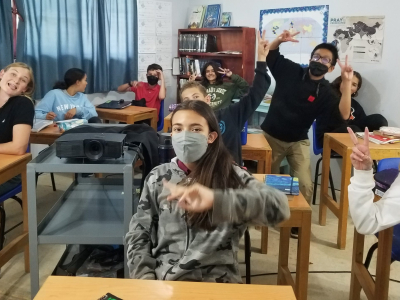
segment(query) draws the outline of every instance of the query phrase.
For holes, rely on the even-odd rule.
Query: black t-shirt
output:
[[[351,111],[350,116],[348,122],[349,125],[355,125],[355,123],[366,117],[366,115],[362,107],[356,100],[352,98],[351,101]]]
[[[225,108],[216,111],[215,114],[218,120],[224,144],[233,157],[234,161],[240,165],[242,165],[242,157],[241,132],[246,122],[259,106],[266,94],[271,83],[271,79],[267,72],[267,66],[265,62],[257,62],[253,84],[250,88],[248,93],[241,98],[239,102],[232,104]]]
[[[34,106],[32,102],[29,98],[22,96],[16,96],[10,98],[0,109],[0,143],[7,143],[13,141],[13,126],[19,124],[25,124],[33,126],[34,112]]]
[[[341,117],[339,109],[339,103],[340,99],[335,95],[328,81],[324,79],[316,81],[310,79],[308,68],[303,68],[298,64],[284,58],[277,50],[269,51],[267,58],[267,63],[270,70],[276,81],[276,86],[268,113],[261,127],[266,132],[275,138],[285,142],[296,142],[301,140],[308,139],[308,132],[314,120],[320,118],[329,124],[338,120],[344,121]],[[318,132],[321,129],[317,128]]]

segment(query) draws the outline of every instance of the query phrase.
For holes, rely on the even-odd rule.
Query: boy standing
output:
[[[266,94],[272,80],[267,73],[265,61],[269,51],[269,45],[265,38],[265,30],[261,39],[258,32],[258,53],[257,62],[253,84],[248,93],[242,97],[238,103],[231,104],[227,107],[214,112],[219,122],[221,132],[224,144],[232,155],[235,162],[242,166],[241,143],[241,132],[245,123],[258,107]],[[182,101],[193,100],[201,100],[210,104],[211,100],[204,86],[197,82],[192,81],[185,84],[180,91]]]
[[[147,83],[145,82],[132,81],[124,84],[118,87],[118,91],[121,92],[131,91],[135,93],[135,100],[139,100],[143,98],[146,100],[146,107],[155,108],[157,109],[157,116],[159,116],[160,106],[161,100],[165,99],[166,93],[165,82],[162,67],[157,64],[150,64],[147,69]],[[160,81],[160,84],[157,83]]]
[[[324,43],[316,46],[311,55],[309,67],[304,69],[298,64],[284,58],[279,52],[279,45],[284,41],[299,42],[293,38],[297,33],[292,35],[289,31],[285,31],[270,44],[271,50],[267,58],[267,64],[276,81],[276,86],[268,113],[261,127],[272,149],[272,173],[277,175],[282,160],[286,157],[294,175],[299,178],[301,192],[310,204],[312,196],[312,186],[310,166],[310,143],[308,139],[308,131],[315,119],[323,118],[328,124],[332,121],[341,122],[348,119],[350,112],[346,104],[351,102],[351,82],[353,75],[353,70],[347,63],[343,65],[339,62],[343,84],[341,100],[335,95],[328,81],[323,78],[325,74],[333,71],[338,58],[338,52],[335,46]]]

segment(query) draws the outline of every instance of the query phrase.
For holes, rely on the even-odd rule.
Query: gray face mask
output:
[[[204,155],[206,151],[208,146],[207,137],[204,135],[199,133],[195,133],[188,131],[185,131],[172,135],[172,144],[176,155],[178,159],[184,163],[192,163],[197,161]]]

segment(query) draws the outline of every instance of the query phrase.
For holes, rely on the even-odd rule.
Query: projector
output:
[[[125,141],[126,134],[114,133],[71,133],[62,136],[55,141],[56,147],[56,156],[60,158],[87,158],[94,161],[112,158],[120,158],[123,154],[123,148]]]

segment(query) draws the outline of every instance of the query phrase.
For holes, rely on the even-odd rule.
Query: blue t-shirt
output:
[[[36,118],[41,119],[45,119],[48,112],[53,112],[57,115],[54,121],[61,121],[65,119],[65,114],[71,109],[76,108],[76,115],[72,118],[84,119],[88,120],[93,117],[98,116],[94,106],[88,99],[84,93],[79,92],[72,96],[68,95],[65,90],[55,89],[48,92],[35,108],[35,114]]]

